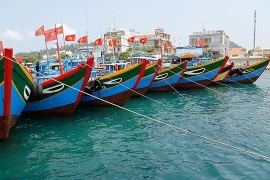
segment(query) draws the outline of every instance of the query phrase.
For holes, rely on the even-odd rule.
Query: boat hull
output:
[[[31,98],[25,107],[22,115],[29,116],[41,116],[47,115],[45,116],[54,115],[69,115],[73,113],[76,108],[85,86],[89,78],[91,71],[91,66],[94,59],[92,58],[87,60],[87,65],[85,66],[78,67],[64,74],[58,76],[54,78],[56,80],[50,79],[46,81],[41,84],[43,88],[43,93],[41,97],[37,98]]]
[[[225,79],[221,82],[227,84],[239,83],[243,83],[247,84],[249,83],[253,83],[259,78],[266,68],[269,63],[270,59],[266,59],[246,67],[242,68],[238,68],[232,69]]]
[[[187,66],[188,62],[186,61],[182,63],[171,67],[169,68],[162,69],[162,70],[158,72],[157,76],[155,77],[154,81],[147,92],[166,92],[170,91],[175,87],[182,77]]]
[[[32,77],[28,71],[22,65],[17,63],[16,60],[12,59],[13,49],[4,49],[4,56],[7,57],[0,60],[0,95],[2,100],[0,103],[0,140],[4,140],[8,139],[9,134],[9,130],[14,126],[24,107],[30,95],[33,88],[33,84],[34,82]]]
[[[217,76],[210,84],[211,85],[217,85],[221,83],[226,77],[229,73],[233,67],[234,65],[233,61],[231,64],[223,68],[219,74]]]
[[[159,65],[160,63],[157,64],[149,65],[146,69],[144,73],[144,75],[141,79],[135,91],[132,96],[135,97],[139,97],[143,96],[150,87],[153,82],[155,77],[156,77],[157,74],[159,69]]]
[[[118,106],[123,106],[128,100],[132,95],[134,92],[131,90],[137,88],[138,85],[144,73],[146,65],[146,62],[143,63],[139,64],[135,64],[126,68],[111,74],[104,76],[100,77],[98,80],[100,85],[100,89],[93,91],[90,89],[85,89],[85,94],[83,94],[80,100],[80,105],[89,106],[113,106],[113,104],[120,105]],[[105,102],[107,101],[111,103],[109,103]],[[89,84],[91,83],[90,81]]]
[[[176,87],[178,89],[200,89],[204,88],[209,85],[212,81],[218,74],[223,68],[228,60],[228,57],[225,58],[217,61],[216,61],[199,65],[197,66],[187,68],[182,79],[179,82]]]

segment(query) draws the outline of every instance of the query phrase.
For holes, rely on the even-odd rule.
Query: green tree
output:
[[[60,55],[61,59],[69,58],[69,55],[64,53],[61,53]]]
[[[130,58],[130,56],[131,56],[129,52],[125,51],[127,52],[123,52],[119,55],[119,59],[122,60],[128,60],[126,59]]]

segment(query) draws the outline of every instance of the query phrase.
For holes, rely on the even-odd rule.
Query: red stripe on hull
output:
[[[77,98],[76,101],[76,107],[77,105],[78,104],[80,100],[85,87],[90,77],[92,69],[92,66],[94,61],[94,57],[91,57],[87,59],[87,63],[85,64],[89,67],[88,68],[85,75],[82,85],[82,86],[79,93]]]
[[[177,84],[176,88],[179,89],[201,89],[205,88],[205,87],[210,85],[211,81],[212,80],[204,80],[200,81],[195,82],[197,83],[191,82],[189,83]]]
[[[147,62],[145,59],[142,63],[142,67],[139,74],[138,78],[133,87],[133,89],[136,89],[139,84],[139,83],[143,76],[146,68]]]
[[[7,140],[9,135],[9,131],[15,124],[19,116],[16,116],[11,115],[7,116],[1,116],[0,119],[0,140]]]
[[[134,92],[132,90],[128,90],[126,91],[109,97],[103,98],[101,98],[107,101],[117,105],[122,106],[128,101]],[[106,102],[102,101],[98,99],[97,99],[92,101],[82,102],[80,101],[79,105],[98,106],[114,106]]]
[[[145,94],[150,87],[150,86],[147,87],[135,90],[136,92],[133,93],[132,97],[140,97]]]
[[[5,61],[4,64],[4,107],[3,116],[10,116],[11,100],[12,96],[11,98],[12,80],[12,74],[13,64],[12,59],[13,53],[13,49],[9,48],[5,48],[7,49],[4,49],[4,56],[7,57],[3,60]]]
[[[43,114],[54,115],[71,115],[73,113],[77,106],[77,104],[75,101],[74,103],[67,105],[55,108],[45,110],[37,111],[32,111],[22,112],[22,115],[29,117],[38,117],[38,116],[42,117],[45,115]]]

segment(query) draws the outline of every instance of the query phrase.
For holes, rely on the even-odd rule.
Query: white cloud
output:
[[[0,32],[0,37],[5,38],[11,39],[14,40],[24,40],[24,37],[16,30],[12,30],[8,29],[4,32]]]
[[[76,34],[76,29],[71,27],[66,24],[63,24],[63,25],[64,34],[67,35]],[[56,27],[60,27],[62,24],[56,24]]]

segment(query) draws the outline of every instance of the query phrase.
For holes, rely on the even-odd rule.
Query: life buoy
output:
[[[115,70],[118,71],[118,64],[116,62],[115,66]]]

